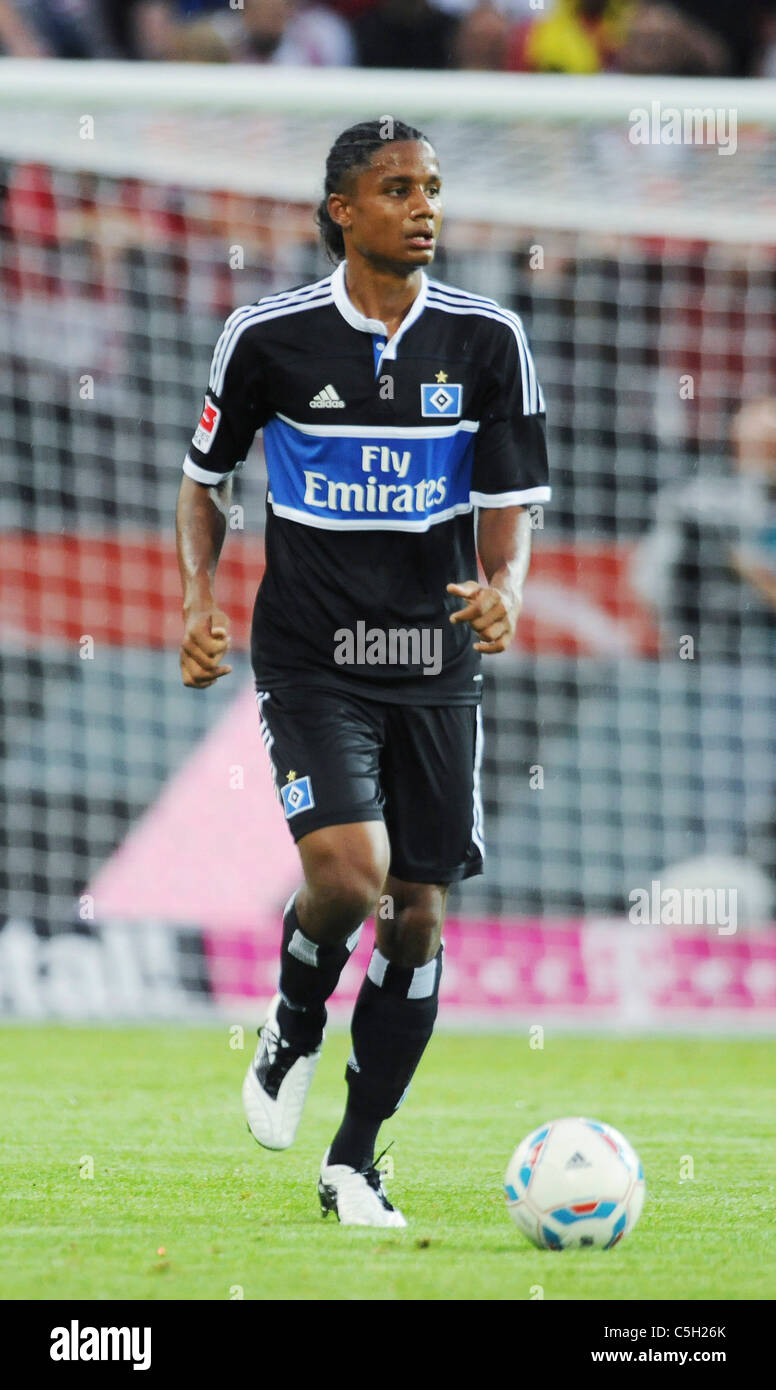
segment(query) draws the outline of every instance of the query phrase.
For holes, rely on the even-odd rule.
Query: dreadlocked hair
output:
[[[332,193],[344,191],[353,173],[359,173],[368,167],[373,154],[390,142],[427,141],[427,137],[419,130],[399,120],[384,116],[380,120],[365,121],[349,127],[339,135],[330,150],[327,158],[323,198],[316,209],[315,218],[327,255],[335,264],[345,257],[345,248],[342,230],[332,219],[328,210],[328,198]]]

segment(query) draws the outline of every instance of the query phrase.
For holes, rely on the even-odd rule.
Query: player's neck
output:
[[[378,320],[385,325],[389,338],[393,335],[410,309],[421,288],[422,278],[420,267],[406,276],[398,275],[388,269],[381,269],[360,258],[354,258],[346,261],[345,284],[347,293],[352,303],[365,317]]]

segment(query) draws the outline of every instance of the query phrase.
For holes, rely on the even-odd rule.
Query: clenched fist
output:
[[[216,607],[200,608],[184,610],[185,628],[180,655],[180,665],[184,685],[196,688],[207,688],[219,678],[231,672],[232,666],[220,664],[222,657],[231,644],[228,616]]]

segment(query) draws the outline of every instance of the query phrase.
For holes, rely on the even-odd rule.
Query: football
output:
[[[537,1247],[554,1250],[588,1247],[611,1249],[634,1227],[640,1215],[645,1197],[644,1171],[637,1154],[621,1133],[610,1125],[580,1116],[549,1121],[526,1137],[512,1155],[505,1176],[505,1194],[510,1215],[523,1234]]]

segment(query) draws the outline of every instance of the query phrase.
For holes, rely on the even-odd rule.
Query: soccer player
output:
[[[324,279],[235,310],[215,347],[203,414],[184,465],[176,519],[186,621],[180,662],[184,684],[202,690],[228,674],[229,621],[215,600],[214,581],[235,474],[262,427],[267,465],[266,568],[254,609],[251,652],[262,732],[280,800],[300,855],[304,880],[284,911],[278,987],[244,1083],[242,1097],[252,1135],[267,1149],[284,1149],[293,1142],[321,1049],[329,999],[368,916],[375,916],[375,945],[353,1014],[345,1116],[323,1159],[318,1187],[322,1209],[351,1225],[406,1226],[388,1198],[374,1157],[378,1130],[402,1101],[434,1028],[442,964],[442,927],[449,884],[482,872],[480,657],[505,652],[513,639],[529,560],[531,504],[549,499],[543,398],[521,320],[498,303],[427,278],[441,225],[441,176],[434,148],[418,130],[386,118],[344,130],[330,151],[318,224],[336,270]],[[477,579],[477,551],[486,578]]]

